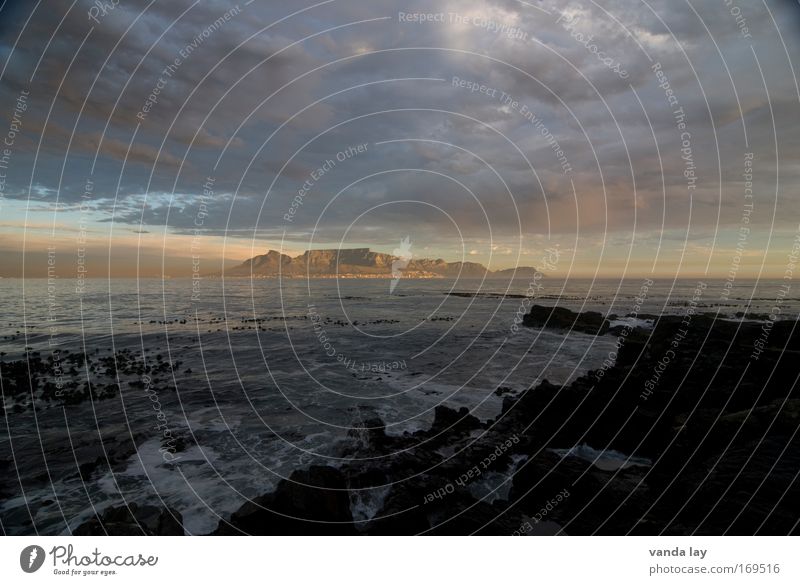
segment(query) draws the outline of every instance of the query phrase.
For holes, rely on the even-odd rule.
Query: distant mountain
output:
[[[401,259],[391,255],[372,251],[368,248],[338,249],[311,250],[293,258],[273,250],[245,261],[241,264],[225,271],[225,277],[248,277],[269,278],[281,276],[292,278],[300,278],[308,276],[314,278],[392,278],[392,263]],[[472,262],[447,262],[441,259],[413,259],[401,270],[403,278],[483,278],[511,278],[514,273],[514,269],[491,271],[481,264]],[[516,271],[516,277],[532,277],[536,270],[532,267],[518,267]],[[400,266],[407,263],[399,261]]]

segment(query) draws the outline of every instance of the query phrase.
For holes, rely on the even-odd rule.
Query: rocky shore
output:
[[[652,330],[632,329],[620,345],[614,366],[603,372],[593,371],[564,388],[545,382],[518,396],[506,398],[498,419],[481,423],[464,409],[437,408],[433,428],[404,437],[387,437],[379,420],[367,421],[354,455],[376,457],[373,463],[354,462],[337,469],[321,466],[295,474],[270,495],[245,506],[219,528],[218,533],[455,534],[797,534],[800,461],[800,397],[797,392],[799,337],[792,321],[771,323],[766,347],[756,360],[752,356],[766,324],[723,321],[699,314],[688,320],[684,317],[661,317]],[[390,486],[380,509],[371,521],[354,523],[346,499],[366,486]],[[495,473],[496,497],[477,498],[471,487]]]
[[[481,421],[467,411],[438,406],[430,429],[395,436],[386,433],[384,422],[368,409],[363,408],[342,452],[345,463],[297,470],[274,490],[251,500],[221,522],[213,534],[487,534],[510,535],[563,534],[797,534],[800,462],[800,395],[797,390],[800,337],[793,321],[734,321],[696,314],[654,317],[652,327],[614,327],[600,314],[580,314],[534,306],[524,325],[564,328],[584,334],[616,336],[618,344],[605,365],[562,387],[545,381],[516,395],[497,388],[504,400],[501,413],[493,420]],[[79,527],[75,534],[181,534],[180,515],[170,510],[147,507],[131,511],[113,507]]]

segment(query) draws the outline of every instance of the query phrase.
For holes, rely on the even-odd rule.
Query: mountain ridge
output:
[[[493,271],[476,262],[448,262],[440,258],[434,259],[401,257],[373,251],[367,248],[309,250],[295,257],[272,250],[244,261],[239,265],[224,271],[226,277],[251,277],[264,278],[279,277],[296,278],[300,277],[325,278],[393,278],[393,263],[395,275],[400,274],[405,278],[509,278],[514,274],[518,277],[530,277],[538,271],[533,267],[520,267],[516,269],[505,269]]]

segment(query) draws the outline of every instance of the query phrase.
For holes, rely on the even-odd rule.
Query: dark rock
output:
[[[438,515],[432,516],[434,525],[427,534],[434,535],[450,535],[454,536],[467,535],[486,535],[509,536],[519,527],[522,521],[522,516],[518,511],[508,512],[501,507],[473,499],[469,504],[460,503]]]
[[[388,441],[386,433],[386,426],[382,419],[373,411],[369,409],[360,409],[357,415],[357,420],[352,423],[352,427],[348,431],[348,437],[354,441],[356,452],[371,451],[378,452],[384,448]]]
[[[595,371],[562,388],[546,382],[515,397],[507,397],[497,427],[528,428],[520,449],[534,455],[542,448],[574,445],[582,443],[651,459],[655,463],[651,469],[629,468],[612,473],[598,470],[574,457],[552,462],[539,456],[515,476],[511,502],[524,495],[519,505],[525,513],[554,490],[576,481],[569,501],[560,506],[555,518],[571,535],[604,532],[615,534],[757,533],[784,534],[798,530],[789,519],[797,517],[792,505],[800,496],[800,486],[790,479],[800,472],[796,432],[800,414],[796,359],[800,337],[793,332],[793,322],[776,322],[770,326],[758,323],[738,323],[718,319],[713,315],[695,315],[690,318],[675,316],[658,318],[653,330],[637,330],[622,343],[615,365],[604,372]],[[754,353],[755,344],[766,339],[762,353]]]
[[[603,335],[609,330],[609,323],[600,312],[590,312],[576,313],[563,307],[547,307],[539,305],[534,305],[528,314],[523,316],[523,325],[531,327],[544,327],[556,329],[563,329],[595,335]]]
[[[482,428],[482,424],[478,418],[470,414],[466,407],[462,407],[457,411],[445,406],[440,405],[435,407],[434,414],[434,420],[431,429],[426,433],[431,436],[443,433],[467,433],[473,430]]]
[[[416,477],[401,482],[391,488],[382,508],[365,528],[366,533],[373,535],[416,535],[427,531],[431,525],[427,515],[428,510],[423,504],[426,495],[431,491],[432,487],[428,478]]]
[[[289,479],[280,481],[275,491],[246,503],[233,513],[229,522],[221,522],[216,534],[289,535],[341,535],[356,534],[350,507],[348,488],[345,478],[339,470],[326,466],[313,466],[308,469],[293,472]]]
[[[108,507],[100,516],[96,516],[80,525],[73,531],[73,535],[80,536],[94,535],[125,536],[130,535],[167,536],[184,535],[184,530],[182,526],[182,516],[176,511],[148,505],[140,505],[132,503],[128,506]]]

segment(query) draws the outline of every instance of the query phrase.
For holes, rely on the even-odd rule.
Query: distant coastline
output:
[[[534,267],[521,267],[494,271],[477,262],[448,262],[440,258],[436,259],[401,257],[372,251],[368,248],[334,249],[311,250],[294,257],[272,250],[249,259],[239,265],[210,276],[261,278],[369,279],[399,279],[486,278],[531,277],[541,273]]]

